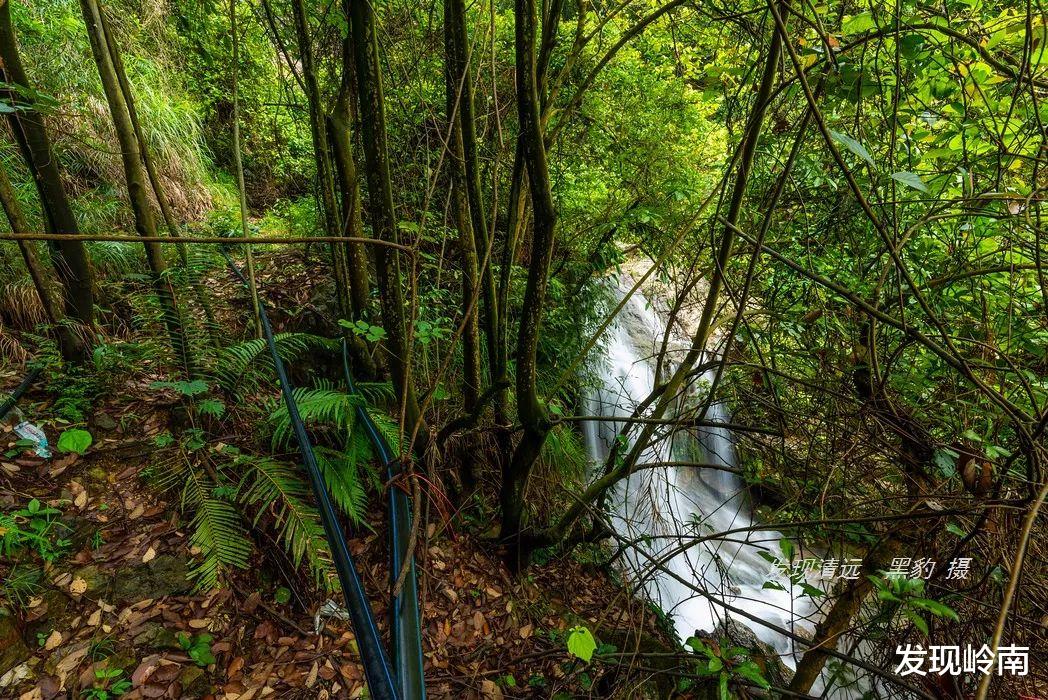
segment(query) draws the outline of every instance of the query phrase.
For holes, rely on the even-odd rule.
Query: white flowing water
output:
[[[682,431],[656,441],[646,450],[638,463],[692,462],[708,464],[712,467],[672,466],[639,469],[612,492],[607,505],[619,537],[639,543],[625,550],[623,558],[629,576],[673,621],[682,641],[700,631],[714,634],[723,629],[728,618],[751,629],[756,637],[773,648],[793,668],[798,647],[788,637],[741,615],[729,613],[719,601],[781,628],[808,636],[813,628],[811,599],[794,595],[788,578],[777,573],[761,551],[780,557],[780,533],[768,530],[742,531],[689,546],[698,537],[708,537],[754,524],[742,480],[730,470],[736,467],[736,451],[730,431],[722,426]],[[666,331],[665,320],[638,292],[625,304],[614,326],[607,331],[602,360],[593,365],[602,382],[589,398],[591,415],[625,418],[633,414],[639,402],[649,395],[655,385],[655,362]],[[600,469],[622,424],[618,421],[593,421],[586,424],[586,443],[592,460]],[[714,403],[705,418],[714,423],[730,422],[725,406]],[[685,338],[672,339],[667,359],[670,365],[681,360]],[[625,278],[615,286],[618,302],[632,284]],[[700,385],[694,398],[700,400],[712,377]],[[653,560],[661,561],[666,571],[654,569]],[[708,597],[694,592],[692,585],[706,592]],[[769,581],[782,588],[764,586]]]

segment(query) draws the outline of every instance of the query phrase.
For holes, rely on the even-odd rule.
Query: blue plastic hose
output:
[[[293,395],[293,390],[274,340],[271,325],[260,298],[258,308],[261,325],[280,385],[282,394],[318,506],[325,535],[331,549],[333,562],[344,593],[347,608],[356,637],[371,697],[377,700],[401,700],[373,615],[335,510],[325,486],[312,446]],[[247,280],[223,249],[223,255],[238,278],[247,287]]]
[[[357,405],[356,410],[358,419],[363,425],[386,471],[387,480],[391,482],[389,490],[390,525],[389,529],[391,618],[393,662],[402,698],[425,700],[425,687],[416,573],[413,559],[399,595],[394,595],[394,587],[406,556],[412,520],[411,506],[406,492],[391,483],[399,473],[402,465],[393,452],[363,405]],[[342,340],[342,357],[345,380],[350,393],[356,393],[349,366],[347,342]]]

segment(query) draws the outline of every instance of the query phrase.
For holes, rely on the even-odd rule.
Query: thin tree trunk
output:
[[[389,168],[382,82],[373,9],[369,3],[346,0],[346,11],[351,21],[353,48],[356,68],[357,90],[360,106],[369,200],[375,237],[394,242],[398,239]],[[376,279],[379,289],[382,323],[387,335],[386,352],[394,386],[401,398],[408,433],[416,426],[418,438],[415,447],[417,452],[424,453],[428,445],[428,428],[425,424],[410,377],[410,357],[405,325],[405,300],[402,292],[399,253],[385,246],[376,246],[375,251]]]
[[[231,62],[232,112],[232,135],[235,167],[238,186],[238,197],[241,219],[241,232],[244,239],[249,238],[247,199],[241,149],[239,117],[239,37],[236,13],[236,0],[229,0],[229,14],[232,50]],[[263,331],[259,308],[259,299],[253,253],[250,245],[245,245],[247,273],[254,323],[258,337],[262,337]]]
[[[144,170],[138,143],[112,58],[109,51],[101,18],[101,12],[96,0],[80,0],[93,53],[110,110],[121,151],[129,198],[134,215],[136,232],[142,237],[157,237],[157,231],[147,192],[147,177]],[[152,274],[154,289],[161,307],[164,322],[173,347],[188,376],[195,376],[196,370],[182,322],[176,296],[166,276],[167,268],[159,243],[144,242],[146,256]]]
[[[25,264],[35,288],[48,321],[55,327],[62,318],[61,311],[53,299],[47,287],[46,275],[38,260],[31,242],[27,241],[17,241]],[[13,187],[4,170],[0,168],[0,204],[4,210],[14,233],[29,233],[29,228],[21,208],[17,201]]]
[[[107,48],[127,107],[129,119],[133,128],[143,163],[153,192],[169,235],[178,238],[179,230],[161,181],[155,167],[138,117],[133,94],[126,73],[119,48],[114,37],[105,14],[100,7],[101,26],[105,36]],[[184,243],[177,243],[176,247],[182,267],[185,271],[190,283],[195,298],[205,316],[208,334],[216,348],[220,346],[215,333],[217,325],[212,306],[204,288],[190,270],[188,254]]]
[[[51,233],[78,234],[79,230],[68,199],[43,119],[19,93],[10,89],[1,89],[0,94],[15,104],[19,104],[20,109],[9,114],[9,123],[20,151],[32,175],[39,194],[47,228]],[[94,299],[91,269],[84,244],[80,241],[59,240],[50,245],[51,257],[58,278],[63,287],[65,312],[89,330],[94,326]],[[9,0],[0,0],[0,82],[31,87],[21,61],[11,20]],[[63,355],[68,359],[82,355],[85,349],[78,345],[74,347],[62,347]]]
[[[445,75],[446,107],[450,130],[448,163],[452,186],[452,206],[458,231],[462,270],[462,309],[466,315],[462,338],[463,350],[463,403],[466,413],[473,413],[479,399],[481,376],[479,348],[479,326],[473,300],[478,279],[477,240],[477,217],[471,218],[471,203],[465,191],[468,174],[464,143],[464,132],[460,112],[466,100],[464,93],[469,87],[468,71],[462,71],[457,54],[461,37],[451,16],[462,9],[453,7],[461,4],[461,0],[445,0]],[[488,333],[489,352],[494,350],[494,333]],[[494,363],[495,357],[493,353],[489,358]],[[482,229],[478,236],[485,236]],[[481,226],[484,217],[481,211]]]
[[[505,241],[501,259],[497,298],[499,312],[497,330],[496,364],[493,378],[494,382],[501,382],[503,388],[497,389],[493,404],[494,419],[499,426],[509,425],[509,298],[513,268],[516,259],[518,243],[526,212],[527,189],[522,143],[518,140],[515,152],[510,188]],[[509,433],[504,428],[495,433],[501,463],[505,464],[511,459],[512,445]]]
[[[488,260],[481,271],[483,288],[484,323],[488,361],[493,381],[500,378],[496,376],[499,309],[493,271],[493,259],[490,252],[492,241],[486,217],[481,185],[469,44],[464,0],[444,0],[445,40],[446,82],[454,86],[455,105],[448,104],[449,119],[453,114],[460,132],[462,150],[461,159],[457,165],[462,171],[462,186],[467,202],[476,253],[480,260]]]
[[[535,0],[515,0],[515,42],[518,113],[523,159],[529,181],[534,222],[531,260],[523,304],[517,344],[517,412],[523,427],[523,434],[508,465],[504,469],[500,500],[502,508],[502,539],[515,541],[520,532],[524,507],[523,499],[527,481],[551,425],[537,394],[537,345],[555,237],[556,217],[541,125],[535,41],[537,18]],[[516,560],[512,550],[510,565],[525,564]]]
[[[313,144],[317,179],[326,234],[331,237],[340,235],[339,215],[335,199],[335,188],[327,136],[327,125],[312,53],[312,42],[303,0],[293,0],[291,5],[298,46],[302,78],[308,103],[310,130]],[[346,248],[337,244],[330,244],[340,313],[347,319],[354,316],[349,267]]]
[[[341,203],[341,235],[354,238],[366,238],[362,222],[362,216],[359,174],[353,151],[352,139],[354,75],[352,39],[347,35],[343,42],[343,69],[339,94],[333,111],[329,118],[329,123],[332,140],[332,152],[340,185],[339,192]],[[367,253],[363,244],[356,242],[346,242],[345,253],[349,267],[351,299],[353,303],[355,318],[367,318],[370,304],[371,288]]]

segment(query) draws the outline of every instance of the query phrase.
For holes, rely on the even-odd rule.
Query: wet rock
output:
[[[1,615],[0,620],[0,676],[23,663],[30,657],[31,652],[24,641],[15,619],[8,615]]]
[[[793,673],[782,661],[778,652],[768,644],[760,640],[751,629],[730,618],[723,622],[711,633],[701,632],[698,636],[707,638],[718,639],[727,638],[732,645],[746,648],[750,651],[752,660],[762,669],[763,675],[772,685],[780,688],[788,686]]]
[[[40,604],[26,612],[26,638],[33,639],[40,633],[46,633],[55,628],[67,617],[66,613],[70,599],[62,591],[52,588],[42,592]]]
[[[192,589],[192,583],[188,577],[189,572],[187,560],[179,557],[168,555],[161,555],[147,563],[117,571],[112,577],[112,599],[117,602],[133,602],[145,599],[157,599],[172,595],[187,593]]]
[[[87,586],[84,594],[91,598],[97,597],[107,592],[110,584],[110,576],[97,565],[90,564],[79,568],[72,572],[74,579],[78,578],[83,579]]]

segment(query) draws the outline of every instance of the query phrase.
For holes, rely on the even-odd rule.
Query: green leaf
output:
[[[904,609],[904,613],[909,620],[925,635],[929,634],[929,630],[927,622],[920,616],[911,610],[907,609]]]
[[[198,406],[199,412],[204,415],[210,415],[216,417],[222,416],[225,412],[225,406],[223,402],[215,399],[204,399]]]
[[[567,640],[567,648],[569,653],[587,663],[592,659],[593,653],[597,647],[596,641],[589,629],[583,626],[577,626],[570,629]]]
[[[696,653],[700,653],[712,658],[714,655],[710,647],[696,637],[689,637],[685,643],[688,646]]]
[[[906,171],[902,171],[891,174],[891,178],[907,186],[925,193],[930,192],[927,186],[923,181],[920,176],[915,173]]]
[[[860,33],[875,28],[876,24],[870,12],[864,12],[847,19],[842,23],[841,32],[845,35],[851,35]]]
[[[940,602],[934,600],[921,598],[915,598],[911,600],[911,604],[922,609],[926,610],[939,617],[947,618],[956,622],[960,621],[958,614],[950,607]]]
[[[193,396],[204,393],[208,390],[208,385],[204,380],[197,379],[189,381],[157,381],[150,384],[150,388],[157,389],[167,388],[175,391],[184,396]]]
[[[857,155],[867,162],[872,167],[876,167],[872,157],[863,145],[858,141],[842,133],[831,130],[828,131],[834,139],[845,146],[853,153]]]
[[[947,523],[946,530],[951,533],[960,537],[964,537],[968,534],[955,523]]]
[[[61,452],[73,452],[78,454],[82,454],[89,448],[93,441],[91,434],[87,431],[82,429],[70,429],[63,432],[60,436],[57,445],[57,449]]]
[[[274,595],[274,601],[279,604],[287,604],[291,599],[291,590],[283,586],[277,588]]]
[[[948,448],[942,448],[935,451],[933,457],[935,463],[939,468],[941,473],[945,476],[953,476],[956,472],[956,461],[959,455],[956,451]]]
[[[766,689],[770,687],[770,683],[763,676],[759,667],[752,661],[747,661],[734,669],[736,675],[748,680],[762,688]]]

